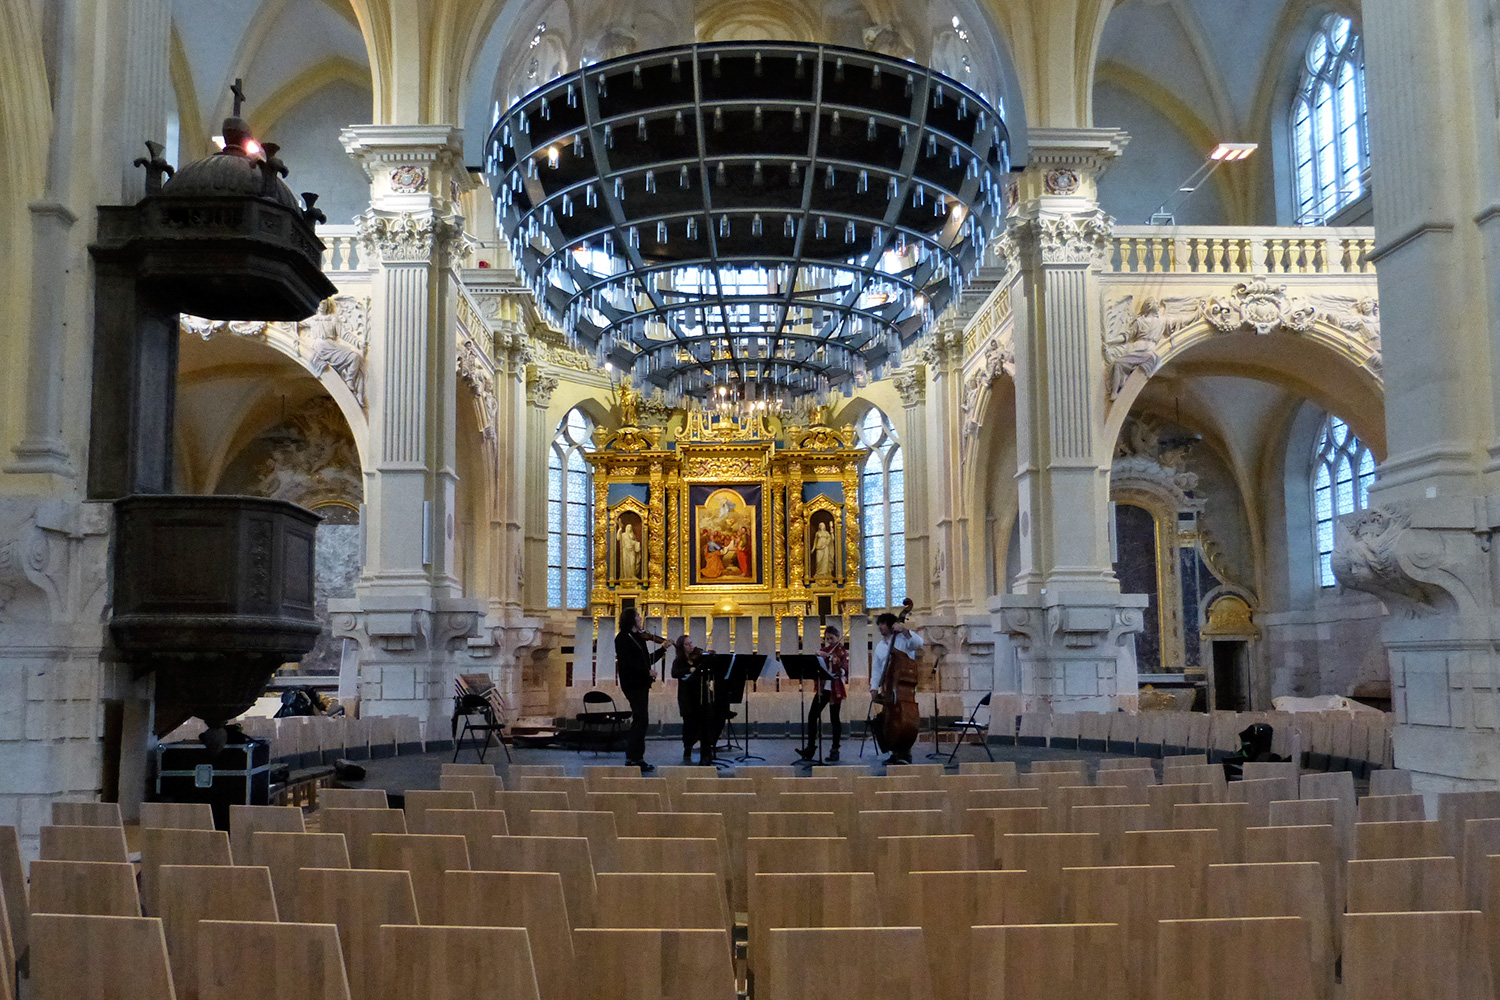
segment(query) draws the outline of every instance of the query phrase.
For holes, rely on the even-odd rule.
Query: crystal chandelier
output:
[[[980,95],[935,71],[870,52],[823,45],[748,42],[703,44],[653,50],[585,67],[526,95],[499,120],[489,139],[486,167],[496,196],[499,225],[537,302],[575,346],[679,400],[687,396],[739,405],[847,388],[860,377],[877,377],[955,300],[1003,216],[1009,140],[1003,120]]]

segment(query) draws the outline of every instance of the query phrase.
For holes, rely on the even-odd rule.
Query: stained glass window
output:
[[[592,424],[581,411],[574,409],[561,421],[549,454],[548,483],[548,608],[584,608],[588,600],[592,547],[592,519],[590,510],[594,501],[591,470],[583,454],[592,450]]]
[[[863,512],[863,556],[865,572],[866,606],[872,609],[898,606],[906,595],[904,466],[899,440],[886,415],[879,409],[871,408],[860,426],[860,444],[872,450],[862,467],[860,501]]]
[[[1313,509],[1318,561],[1319,582],[1322,587],[1332,587],[1336,585],[1331,563],[1334,540],[1334,525],[1337,518],[1366,508],[1369,503],[1369,491],[1375,480],[1376,464],[1372,451],[1352,433],[1344,421],[1330,414],[1325,420],[1319,433],[1312,471]]]
[[[1294,167],[1293,175],[1299,225],[1319,225],[1364,193],[1369,159],[1363,46],[1348,17],[1330,14],[1322,20],[1306,51],[1300,84],[1290,112]]]

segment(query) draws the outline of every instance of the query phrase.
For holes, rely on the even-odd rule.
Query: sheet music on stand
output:
[[[788,677],[799,682],[799,714],[802,731],[802,747],[811,746],[807,731],[808,722],[803,681],[815,681],[815,692],[821,691],[823,682],[832,680],[833,676],[827,668],[827,655],[822,653],[812,654],[783,654],[780,660]],[[802,764],[822,764],[821,725],[816,736],[817,750],[816,759],[804,756]]]
[[[745,716],[742,724],[745,741],[745,752],[736,759],[740,761],[755,760],[765,760],[765,758],[750,752],[750,729],[749,706],[746,689],[748,683],[759,679],[764,671],[768,658],[766,654],[740,653],[734,655],[727,681],[732,702],[745,702]]]

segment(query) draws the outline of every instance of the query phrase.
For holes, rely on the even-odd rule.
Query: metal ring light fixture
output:
[[[1003,120],[979,94],[934,70],[866,51],[825,45],[750,42],[687,45],[648,51],[596,64],[557,79],[523,97],[498,121],[489,138],[486,165],[496,197],[499,225],[536,300],[575,345],[679,399],[729,385],[741,399],[777,398],[847,386],[861,371],[876,375],[953,303],[1003,218],[1009,139]]]

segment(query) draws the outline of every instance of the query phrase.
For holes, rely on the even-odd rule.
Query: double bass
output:
[[[919,730],[919,710],[916,699],[919,676],[916,660],[896,647],[893,632],[889,657],[876,700],[883,706],[878,728],[879,744],[898,758],[909,758]],[[898,623],[904,623],[912,611],[912,602],[908,597],[903,603],[903,609],[898,618]]]

